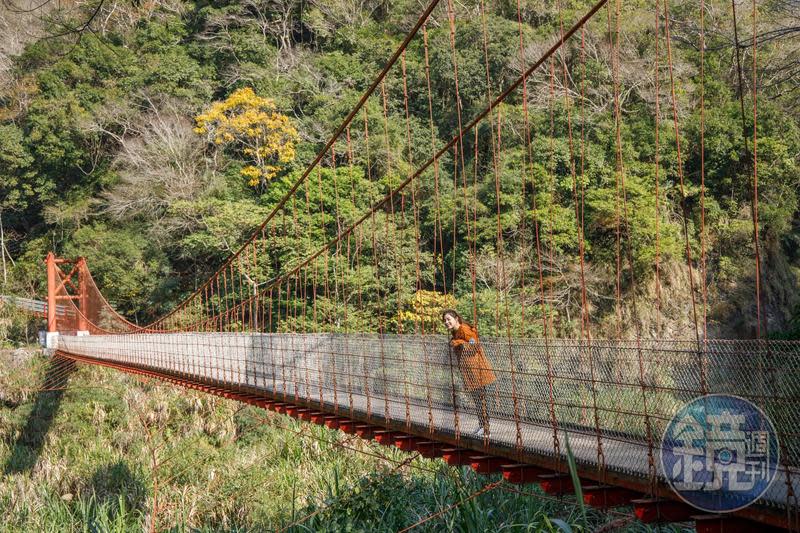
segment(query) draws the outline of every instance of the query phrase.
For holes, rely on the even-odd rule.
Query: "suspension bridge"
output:
[[[684,219],[685,269],[694,330],[688,339],[664,339],[643,331],[636,313],[623,319],[623,309],[662,311],[658,233],[654,266],[656,299],[646,302],[637,289],[631,246],[637,228],[630,224],[619,88],[620,8],[601,0],[573,21],[562,20],[550,47],[532,58],[519,14],[519,75],[495,92],[489,76],[489,42],[482,2],[476,11],[483,21],[482,43],[487,91],[484,110],[466,117],[459,92],[459,66],[454,45],[458,27],[452,2],[433,0],[346,118],[252,236],[209,279],[168,314],[148,325],[134,324],[115,311],[94,282],[86,260],[47,256],[48,302],[14,301],[47,319],[47,341],[57,357],[146,376],[236,400],[459,465],[487,474],[501,472],[509,483],[538,483],[550,496],[576,493],[568,465],[567,444],[575,460],[585,502],[603,508],[630,506],[643,523],[694,521],[698,531],[748,531],[754,528],[798,529],[800,343],[766,339],[758,234],[757,156],[753,173],[756,334],[753,340],[708,339],[704,228],[700,229],[701,256],[694,255]],[[689,506],[670,489],[660,459],[662,434],[678,409],[688,401],[707,394],[731,394],[753,402],[774,421],[781,447],[777,478],[756,504],[725,515],[708,515]],[[606,18],[616,150],[616,289],[617,339],[599,339],[593,333],[593,297],[586,288],[587,257],[583,226],[585,142],[583,120],[587,102],[585,40],[588,23]],[[534,171],[528,104],[532,91],[543,90],[563,106],[570,139],[568,168],[578,243],[580,337],[561,339],[552,307],[552,226],[536,206],[537,195],[555,186]],[[388,314],[387,299],[428,289],[441,290],[471,304],[470,322],[495,321],[498,334],[478,340],[497,380],[478,406],[466,400],[458,355],[424,317],[405,324]],[[500,295],[491,318],[477,315],[477,245],[476,182],[493,182],[497,206],[495,274],[507,281],[509,253],[528,245],[537,283],[519,291],[520,322],[509,319],[509,296]],[[431,94],[428,27],[432,24],[448,26],[455,95],[451,94],[455,124],[449,143],[436,144],[432,109],[437,95]],[[656,110],[663,86],[677,146],[678,187],[683,191],[680,129],[671,59],[669,5],[656,2],[654,19]],[[503,190],[504,141],[508,135],[522,135],[526,147],[519,190]],[[369,205],[357,204],[354,179],[331,178],[335,202],[322,201],[322,170],[339,168],[375,184]],[[501,194],[521,195],[525,209],[513,233],[501,224]],[[412,106],[422,101],[432,135],[427,146],[412,140]],[[410,46],[423,50],[423,77],[410,77],[405,55]],[[367,110],[387,118],[390,111],[405,117],[406,131],[397,137]],[[459,265],[444,262],[460,235],[468,257]],[[658,169],[654,180],[655,218],[661,218]],[[398,162],[389,146],[400,138],[406,157]],[[377,183],[378,171],[402,176],[393,184]],[[399,287],[403,272],[412,272],[413,287]],[[429,229],[421,225],[423,214],[436,222]],[[324,246],[313,248],[311,235],[323,238]],[[529,336],[531,321],[541,330],[541,336]],[[554,89],[556,80],[565,87],[563,96]]]

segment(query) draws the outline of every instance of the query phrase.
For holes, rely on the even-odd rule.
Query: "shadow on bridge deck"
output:
[[[25,425],[11,449],[11,453],[4,466],[3,471],[5,475],[25,472],[31,470],[37,462],[43,448],[47,434],[58,411],[70,376],[77,369],[74,361],[60,357],[54,357],[49,364],[40,390],[37,394],[32,408]]]

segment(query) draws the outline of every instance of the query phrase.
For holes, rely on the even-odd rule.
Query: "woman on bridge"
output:
[[[445,326],[451,334],[450,346],[456,354],[466,390],[469,394],[479,415],[481,424],[473,435],[476,438],[482,438],[489,434],[489,419],[487,405],[487,401],[492,385],[497,381],[494,371],[479,342],[478,333],[474,327],[464,321],[455,310],[449,309],[442,312],[442,318]]]

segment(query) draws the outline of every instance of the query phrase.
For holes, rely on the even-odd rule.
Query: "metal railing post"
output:
[[[79,287],[79,307],[80,313],[78,314],[77,321],[79,335],[84,332],[88,332],[87,317],[89,313],[88,308],[88,304],[89,300],[88,295],[88,289],[87,285],[88,281],[88,274],[85,257],[79,257],[77,260]]]
[[[57,332],[56,311],[56,301],[57,279],[55,260],[55,255],[50,251],[46,257],[47,277],[47,332],[50,333]]]

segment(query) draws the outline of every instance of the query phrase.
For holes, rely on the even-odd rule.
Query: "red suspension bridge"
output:
[[[253,235],[205,283],[167,315],[146,326],[136,325],[117,313],[98,290],[85,261],[47,257],[48,301],[44,309],[22,301],[31,311],[46,313],[49,341],[59,357],[148,376],[252,404],[456,464],[469,464],[481,473],[501,472],[509,482],[540,484],[549,495],[574,492],[567,462],[567,436],[588,503],[602,507],[630,505],[644,522],[695,521],[698,530],[750,530],[756,523],[797,530],[800,456],[800,342],[765,340],[758,233],[757,151],[753,151],[753,212],[756,282],[757,332],[754,340],[711,340],[706,331],[705,228],[700,228],[700,256],[695,257],[684,217],[685,266],[694,328],[689,340],[666,340],[643,331],[638,315],[647,305],[662,313],[660,246],[656,228],[655,301],[637,301],[633,240],[621,131],[619,64],[620,8],[601,0],[570,26],[562,17],[551,47],[532,58],[519,12],[519,74],[505,87],[495,87],[489,75],[489,36],[482,2],[475,8],[484,28],[480,41],[486,76],[485,108],[469,117],[462,105],[455,40],[458,28],[452,1],[433,0],[347,117]],[[759,406],[774,421],[781,446],[777,478],[758,503],[725,516],[706,516],[679,500],[668,485],[659,460],[662,434],[676,411],[689,400],[715,392],[739,396]],[[506,280],[510,252],[528,245],[537,285],[519,290],[520,322],[509,318],[509,293],[499,293],[494,317],[496,337],[483,336],[480,344],[498,380],[479,408],[463,400],[458,356],[424,318],[408,328],[389,315],[385,303],[393,292],[405,294],[438,289],[472,305],[472,323],[479,322],[477,299],[477,245],[476,184],[487,180],[494,185],[497,213],[495,257],[497,278]],[[616,198],[615,242],[617,339],[595,338],[584,235],[586,72],[587,23],[605,17],[614,123]],[[533,92],[543,93],[564,112],[569,139],[568,175],[571,180],[580,285],[575,291],[581,307],[579,338],[557,338],[557,317],[552,308],[553,215],[536,208],[537,196],[554,190],[553,180],[535,170],[528,105]],[[656,1],[654,18],[656,133],[662,104],[669,110],[677,149],[677,186],[684,191],[681,139],[671,57],[669,4]],[[431,23],[449,28],[449,57],[453,67],[454,95],[431,94],[428,28]],[[503,189],[504,141],[510,135],[523,136],[522,174],[518,190]],[[448,143],[439,145],[434,134],[433,109],[436,98],[450,98],[456,125]],[[513,233],[501,221],[501,194],[520,195],[525,208]],[[423,51],[423,76],[411,77],[405,51],[413,46]],[[469,253],[462,267],[443,261],[460,235]],[[330,179],[336,202],[322,201],[323,171],[335,170]],[[405,132],[389,132],[389,113],[405,117]],[[653,185],[656,227],[661,216],[658,169]],[[369,185],[373,196],[368,205],[359,205],[355,189]],[[427,125],[412,117],[413,101],[426,105]],[[430,128],[430,141],[421,144],[411,129]],[[392,283],[406,272],[412,272],[413,287]],[[378,171],[402,177],[388,185],[378,180]],[[537,321],[542,337],[531,338],[527,323]],[[407,155],[400,162],[391,148],[399,141]],[[312,235],[328,242],[315,250]],[[487,431],[476,434],[486,412]],[[422,227],[422,218],[435,220],[432,228]],[[634,311],[624,322],[623,306]],[[661,103],[660,83],[668,95]]]

